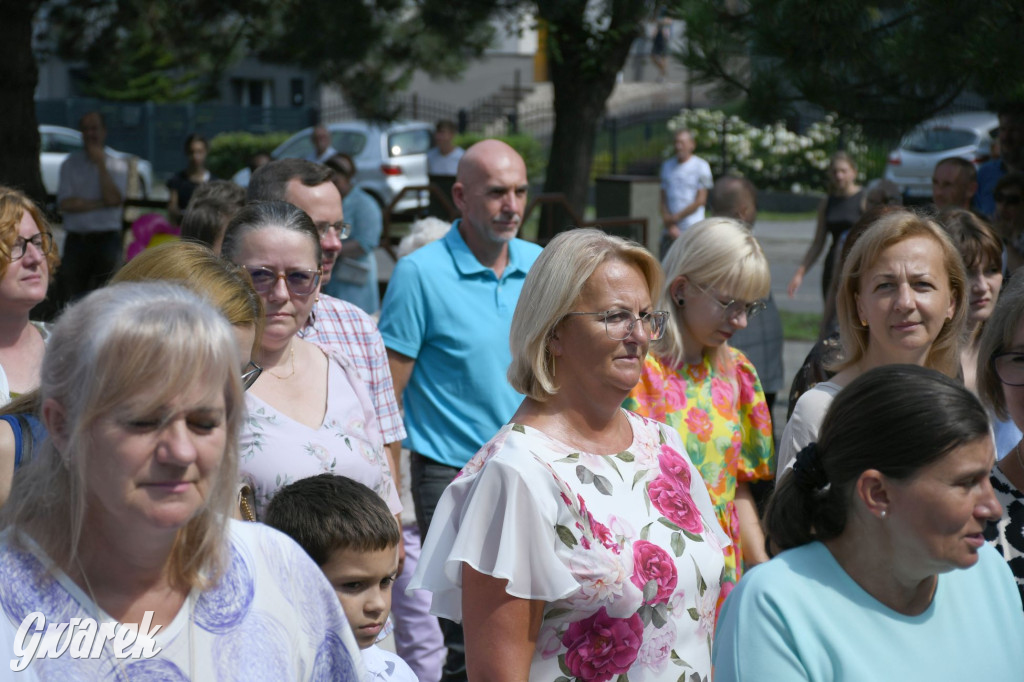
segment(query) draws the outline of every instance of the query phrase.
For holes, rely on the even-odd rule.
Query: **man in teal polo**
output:
[[[512,317],[527,273],[541,251],[540,247],[517,238],[527,199],[527,176],[524,161],[514,149],[499,140],[482,140],[468,149],[459,164],[452,195],[463,216],[443,238],[399,260],[383,301],[380,325],[399,402],[404,408],[407,438],[404,444],[411,452],[411,485],[421,537],[425,537],[440,495],[463,466],[512,416],[524,397],[510,387],[505,374],[510,363],[509,334]],[[464,654],[461,645],[461,627],[442,620],[449,653],[442,680],[465,679]]]

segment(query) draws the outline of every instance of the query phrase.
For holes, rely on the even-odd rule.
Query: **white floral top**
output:
[[[246,393],[248,415],[240,435],[240,473],[253,486],[258,521],[272,497],[279,489],[297,480],[324,473],[332,473],[355,480],[373,489],[397,515],[402,509],[383,447],[383,443],[368,390],[350,363],[340,355],[329,353],[327,410],[322,425],[315,429],[293,420],[251,393]]]
[[[716,519],[708,492],[674,429],[626,411],[633,430],[633,442],[627,451],[605,456],[581,453],[533,428],[515,424],[507,425],[474,456],[440,499],[411,587],[433,592],[432,613],[460,622],[462,614],[461,574],[463,561],[482,573],[509,580],[507,592],[516,597],[547,602],[530,673],[531,680],[696,681],[710,680],[712,636],[727,538]]]

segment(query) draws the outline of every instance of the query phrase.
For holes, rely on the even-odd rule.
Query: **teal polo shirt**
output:
[[[518,238],[509,243],[509,262],[500,279],[476,259],[460,234],[458,219],[446,236],[399,260],[389,283],[382,306],[380,329],[386,348],[415,359],[414,369],[402,396],[407,437],[403,445],[442,464],[461,468],[513,415],[524,397],[510,387],[506,375],[511,359],[509,336],[511,322],[526,275],[542,248]]]

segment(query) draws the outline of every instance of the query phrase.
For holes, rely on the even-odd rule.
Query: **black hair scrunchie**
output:
[[[812,442],[801,450],[798,454],[794,464],[792,473],[799,488],[806,491],[817,491],[829,485],[828,477],[822,466],[816,443]]]

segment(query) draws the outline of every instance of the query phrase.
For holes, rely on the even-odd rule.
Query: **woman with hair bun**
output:
[[[1024,666],[1024,619],[1011,573],[998,553],[985,543],[983,530],[1002,513],[988,476],[995,460],[987,413],[977,399],[956,380],[916,365],[889,365],[869,371],[850,383],[836,398],[824,419],[819,440],[800,451],[792,473],[781,480],[767,509],[764,526],[770,548],[782,554],[750,571],[725,603],[718,626],[713,657],[716,682],[739,680],[842,680],[1019,679]]]

